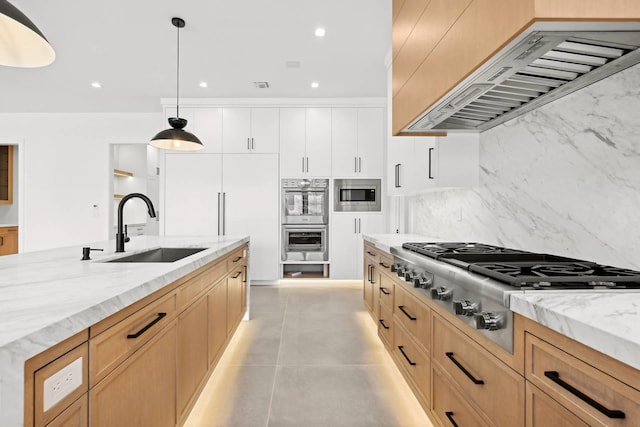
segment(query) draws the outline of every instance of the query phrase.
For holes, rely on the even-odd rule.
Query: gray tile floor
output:
[[[276,286],[255,286],[250,289],[251,319],[242,323],[209,381],[185,425],[191,427],[234,426],[262,427],[395,426],[427,427],[431,424],[378,339],[375,324],[363,307],[361,283],[317,281],[313,282],[292,282]]]

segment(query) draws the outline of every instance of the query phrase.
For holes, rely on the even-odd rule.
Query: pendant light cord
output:
[[[177,31],[177,74],[176,72],[177,77],[176,92],[176,118],[179,118],[179,90],[180,60],[180,38],[179,40],[180,27],[176,25]]]

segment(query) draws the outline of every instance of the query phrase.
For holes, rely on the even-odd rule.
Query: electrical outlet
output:
[[[44,389],[43,398],[43,412],[46,412],[76,389],[82,385],[83,378],[82,374],[83,358],[80,357],[45,380],[43,385]]]

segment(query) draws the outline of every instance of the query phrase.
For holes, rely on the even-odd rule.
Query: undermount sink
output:
[[[187,257],[207,249],[208,248],[157,248],[147,251],[138,253],[120,258],[106,261],[112,263],[171,263]]]

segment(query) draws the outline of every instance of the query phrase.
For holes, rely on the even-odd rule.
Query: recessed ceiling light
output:
[[[315,36],[318,37],[324,37],[326,34],[326,30],[324,29],[325,28],[319,27],[315,29]]]
[[[317,82],[312,82],[311,85],[311,87],[315,89],[319,87],[319,83]]]
[[[98,89],[102,88],[102,86],[100,82],[93,82],[92,81],[91,86],[94,88]]]
[[[208,87],[208,83],[203,81],[204,82],[200,82],[199,85],[202,88],[206,88]]]

